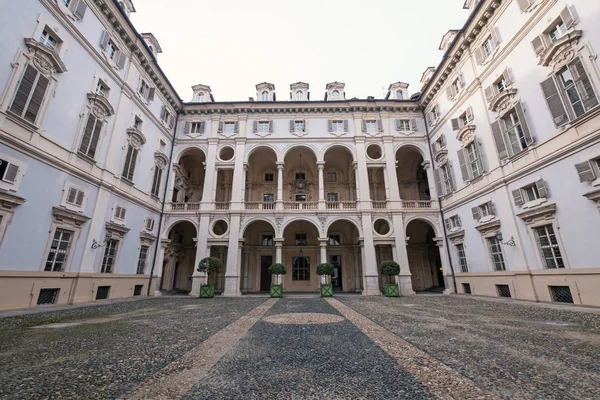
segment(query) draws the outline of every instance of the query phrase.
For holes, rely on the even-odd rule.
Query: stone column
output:
[[[163,268],[165,252],[166,248],[170,243],[171,241],[167,239],[161,239],[156,259],[155,270],[156,281],[156,285],[154,293],[155,296],[161,296],[161,280],[163,272]]]
[[[388,202],[391,200],[390,195],[389,181],[387,173],[387,169],[385,166],[383,169],[384,182],[385,196],[386,202]]]
[[[435,183],[434,171],[431,165],[431,161],[426,160],[422,164],[427,174],[428,184],[430,192],[431,203],[433,208],[437,208],[439,194],[437,193],[437,189]]]
[[[432,239],[434,240],[439,250],[440,254],[441,261],[444,274],[444,294],[449,294],[453,292],[449,280],[452,279],[450,271],[448,273],[449,267],[449,262],[448,253],[445,247],[445,242],[444,237],[436,237]],[[438,268],[437,266],[434,267]],[[446,266],[446,268],[443,267]]]
[[[393,247],[394,252],[393,255],[394,259],[401,267],[400,273],[398,277],[398,281],[400,289],[400,294],[403,296],[410,296],[416,294],[412,288],[412,278],[410,270],[407,249],[407,242],[408,238],[406,237],[403,219],[403,214],[393,214],[392,219],[394,227],[394,236],[395,244]]]
[[[385,159],[386,165],[384,172],[387,182],[386,184],[389,189],[389,193],[388,202],[390,202],[391,209],[396,209],[400,208],[400,198],[399,189],[397,181],[396,163],[393,144],[391,135],[383,138],[384,142]]]
[[[276,209],[279,210],[283,210],[283,187],[284,167],[284,163],[282,162],[277,162],[277,190]]]
[[[244,163],[243,174],[242,178],[243,178],[242,182],[242,186],[241,191],[242,189],[241,198],[241,202],[244,203],[242,209],[245,209],[246,195],[246,187],[248,168],[248,163]]]
[[[209,214],[199,216],[198,232],[203,232],[203,234],[199,234],[194,240],[196,244],[196,251],[194,265],[194,272],[192,276],[192,288],[189,295],[193,297],[199,297],[201,285],[207,284],[207,275],[196,270],[200,260],[210,255],[210,247],[208,244],[209,220]]]
[[[318,192],[319,200],[318,209],[321,210],[325,210],[325,199],[324,176],[324,163],[323,161],[319,161],[318,163],[317,161],[318,177]]]
[[[276,238],[278,239],[274,239],[275,248],[276,250],[275,263],[282,263],[282,258],[283,238]]]
[[[206,163],[207,167],[205,170],[205,174],[202,199],[202,210],[208,211],[212,210],[213,203],[216,192],[216,186],[218,171],[216,167],[216,160],[218,140],[217,138],[208,138],[208,147]],[[218,122],[213,121],[213,125],[217,124]]]
[[[320,250],[320,263],[328,263],[327,256],[327,249],[328,239],[319,238]]]

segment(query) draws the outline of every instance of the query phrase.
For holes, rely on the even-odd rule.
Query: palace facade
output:
[[[256,85],[256,98],[238,102],[216,102],[209,85],[194,85],[192,102],[183,102],[156,62],[162,47],[151,33],[138,33],[128,18],[135,9],[131,1],[95,0],[29,0],[7,6],[0,57],[0,310],[168,293],[198,294],[207,277],[194,271],[199,260],[209,255],[223,259],[224,271],[208,279],[224,297],[269,290],[267,267],[277,261],[287,265],[284,287],[287,292],[317,292],[316,264],[329,261],[336,268],[332,282],[336,291],[380,295],[383,282],[377,265],[392,258],[402,266],[397,280],[402,296],[425,290],[600,306],[600,252],[594,245],[600,235],[600,72],[595,51],[600,47],[600,30],[593,22],[600,6],[585,0],[467,0],[464,6],[472,13],[462,29],[449,31],[441,41],[442,63],[424,71],[421,90],[412,96],[405,82],[390,83],[386,98],[353,99],[342,82],[327,83],[324,96],[311,96],[309,83],[295,82],[283,91],[266,82]]]

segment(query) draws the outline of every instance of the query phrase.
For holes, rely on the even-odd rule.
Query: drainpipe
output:
[[[176,134],[178,129],[179,119],[182,109],[177,112],[177,117],[174,128],[172,142],[170,151],[169,160],[167,164],[167,171],[164,190],[158,227],[158,233],[153,256],[152,267],[150,273],[149,281],[147,291],[147,296],[149,296],[152,284],[152,277],[155,267],[157,255],[159,248],[161,239],[160,235],[161,235],[162,224],[164,213],[167,192],[171,168],[171,163],[174,150]]]
[[[456,295],[457,293],[457,286],[456,281],[449,244],[446,228],[444,221],[444,214],[442,208],[442,199],[438,192],[438,202],[440,209],[440,215],[442,223],[441,222],[444,237],[447,254],[453,280],[453,286]],[[428,126],[425,114],[424,108],[421,107],[421,110],[425,127],[427,139],[428,149],[430,156],[431,162],[431,166],[433,169],[433,163],[434,159],[433,154],[431,148],[431,143],[430,139]],[[435,185],[435,176],[433,185]]]

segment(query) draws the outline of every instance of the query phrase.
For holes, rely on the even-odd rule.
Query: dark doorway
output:
[[[179,290],[178,284],[179,274],[180,273],[179,262],[176,262],[174,268],[173,288],[171,289],[174,291]]]
[[[261,274],[260,291],[269,291],[270,289],[271,277],[268,271],[269,266],[272,264],[272,256],[261,256]]]
[[[331,255],[330,258],[330,262],[334,268],[334,273],[331,279],[332,286],[335,291],[342,291],[342,272],[341,259],[341,255]]]
[[[438,254],[436,254],[435,266],[436,266],[438,282],[438,287],[445,288],[445,284],[443,270],[441,262],[441,259],[438,251]]]

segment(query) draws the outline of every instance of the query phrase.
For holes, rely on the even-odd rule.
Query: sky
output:
[[[139,32],[152,32],[164,50],[158,57],[159,64],[183,100],[190,101],[192,97],[191,86],[198,84],[210,85],[215,101],[243,101],[256,96],[255,85],[265,81],[276,85],[277,100],[289,100],[290,84],[300,81],[310,83],[311,100],[323,100],[326,83],[337,81],[345,83],[346,98],[384,97],[389,84],[399,81],[409,83],[409,94],[419,91],[421,74],[430,66],[437,66],[444,53],[438,48],[442,37],[449,29],[460,29],[470,14],[461,8],[465,0],[305,0],[301,1],[279,0],[133,0],[137,12],[130,17]]]

